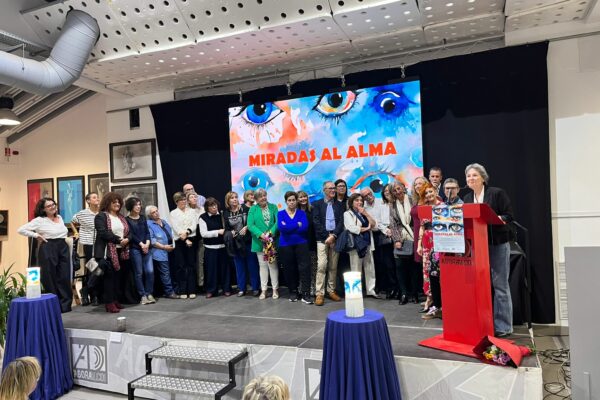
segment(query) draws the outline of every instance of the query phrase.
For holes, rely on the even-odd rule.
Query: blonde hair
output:
[[[429,181],[426,177],[422,176],[419,176],[414,179],[412,187],[412,204],[415,205],[419,204],[421,196],[421,192],[420,194],[416,189],[415,191],[415,186],[418,180],[423,180],[425,184],[430,182]]]
[[[35,357],[22,357],[14,360],[3,370],[0,385],[0,399],[5,400],[27,400],[30,393],[34,391],[42,372],[41,367],[38,361]]]
[[[300,204],[298,204],[298,208],[303,210],[304,211],[312,212],[312,207],[310,203],[310,198],[307,193],[308,192],[302,191],[298,191],[297,193],[298,195],[298,199],[300,196],[304,196],[307,197],[308,200],[306,208],[304,210]]]
[[[229,200],[233,197],[238,197],[238,195],[236,192],[230,191],[225,195],[225,202],[224,202],[226,210],[231,210],[231,208],[229,204]]]
[[[254,379],[247,384],[243,392],[242,400],[289,400],[290,396],[289,387],[283,379],[275,375],[271,375],[267,376],[261,376]]]

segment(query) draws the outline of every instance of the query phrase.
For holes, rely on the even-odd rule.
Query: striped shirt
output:
[[[94,245],[94,220],[97,213],[93,213],[88,207],[88,209],[84,209],[76,213],[72,218],[72,222],[79,225],[79,240],[81,244],[86,245]]]

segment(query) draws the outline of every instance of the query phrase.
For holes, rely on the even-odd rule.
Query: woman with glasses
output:
[[[35,218],[18,229],[18,233],[37,240],[39,245],[38,256],[41,272],[41,283],[45,291],[57,295],[63,313],[71,311],[72,296],[71,281],[71,263],[69,251],[66,241],[68,231],[62,218],[58,213],[56,203],[52,198],[44,197],[37,202],[34,213]]]

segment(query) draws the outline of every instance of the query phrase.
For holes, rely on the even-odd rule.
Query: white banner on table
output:
[[[434,248],[434,252],[457,253],[465,253],[464,223],[462,204],[458,204],[450,206],[443,204],[432,207],[432,224]]]

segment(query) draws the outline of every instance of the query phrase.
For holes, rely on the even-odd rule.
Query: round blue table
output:
[[[383,314],[365,308],[365,315],[360,318],[349,318],[345,316],[345,310],[336,311],[329,314],[326,323],[324,336],[323,355],[321,370],[320,393],[320,400],[363,400],[367,399],[378,400],[401,400],[401,395],[399,383],[387,325]]]
[[[34,356],[39,360],[42,368],[42,373],[36,389],[30,396],[31,400],[41,399],[46,400],[55,399],[69,391],[73,385],[72,372],[70,366],[66,340],[61,315],[60,307],[57,296],[53,294],[44,294],[40,298],[34,299],[20,298],[14,299],[11,303],[8,317],[3,368],[16,358],[27,356]]]

